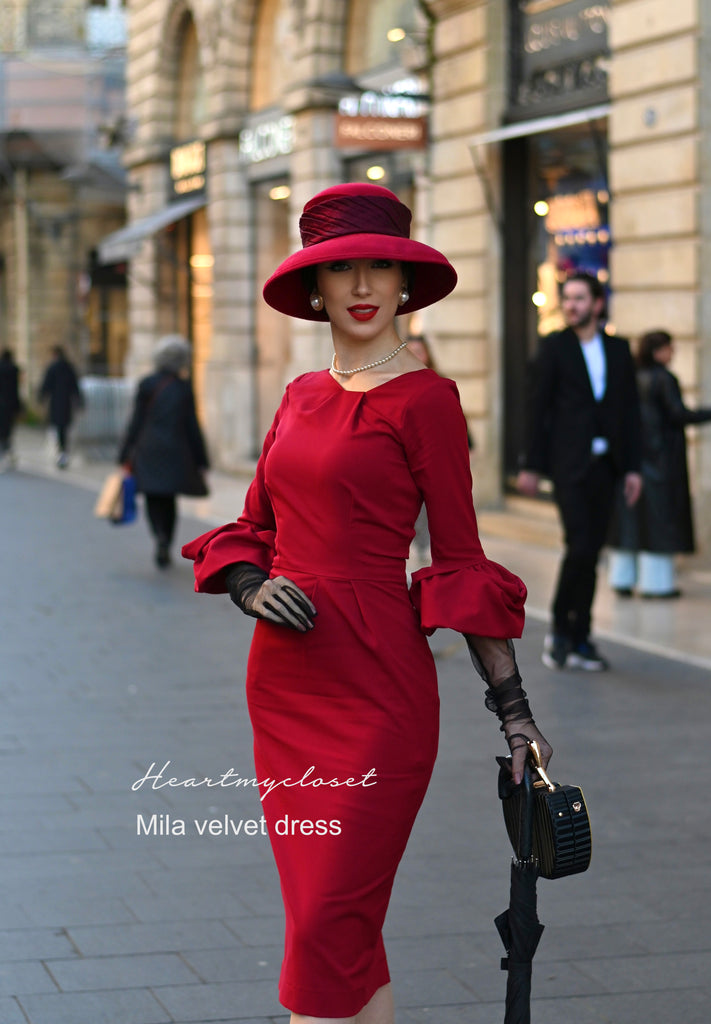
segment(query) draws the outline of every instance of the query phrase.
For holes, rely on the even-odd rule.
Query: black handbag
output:
[[[513,783],[511,772],[511,757],[496,757],[500,767],[498,786],[506,828],[515,853],[519,859],[525,859],[528,853],[522,851],[531,843],[533,857],[538,866],[538,872],[543,878],[553,879],[583,872],[589,867],[591,856],[591,829],[589,816],[582,790],[577,786],[552,783],[542,766],[538,744],[529,742],[530,753],[525,766],[523,781],[517,785]]]

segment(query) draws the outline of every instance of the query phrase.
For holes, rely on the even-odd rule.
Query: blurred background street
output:
[[[154,763],[178,779],[218,777],[228,770],[252,778],[251,739],[242,687],[252,623],[225,598],[195,596],[188,562],[156,571],[144,523],[115,528],[91,516],[99,475],[86,467],[60,474],[46,457],[43,475],[20,468],[0,476],[0,525],[4,538],[1,749],[6,781],[2,793],[0,976],[0,1020],[5,1024],[162,1024],[166,1022],[265,1024],[287,1020],[275,997],[282,929],[278,885],[265,836],[198,836],[192,819],[259,819],[259,801],[248,789],[130,789]],[[583,786],[593,822],[593,865],[585,875],[539,884],[539,914],[546,927],[535,962],[533,1021],[630,1024],[707,1023],[711,970],[711,912],[706,793],[711,782],[705,739],[711,703],[707,669],[611,643],[604,646],[614,665],[610,673],[547,672],[539,662],[543,626],[530,616],[518,657],[538,720],[556,747],[552,777]],[[443,705],[441,750],[434,778],[398,877],[386,933],[400,1020],[425,1024],[487,1024],[502,1019],[505,975],[498,969],[502,948],[492,920],[507,905],[510,852],[496,792],[495,756],[503,747],[459,635],[441,631],[434,636]],[[138,814],[186,820],[186,835],[136,835]],[[179,541],[187,541],[211,523],[185,506]],[[519,572],[532,552],[508,543],[505,563]],[[214,478],[213,494],[229,500]]]

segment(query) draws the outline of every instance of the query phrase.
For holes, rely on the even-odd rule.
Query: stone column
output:
[[[424,333],[431,339],[439,370],[457,381],[465,411],[477,446],[474,467],[477,502],[496,505],[501,499],[501,430],[500,239],[467,143],[474,134],[499,124],[501,94],[491,87],[496,80],[496,61],[489,61],[488,53],[503,54],[500,38],[504,28],[499,4],[439,0],[427,4],[435,17],[433,45],[430,187],[431,197],[429,238],[419,236],[445,253],[457,270],[460,280],[454,294],[423,314]],[[485,173],[494,184],[499,177],[491,152],[484,154]]]
[[[298,19],[300,45],[295,55],[296,63],[295,82],[310,83],[293,88],[284,99],[285,109],[295,117],[294,149],[291,160],[290,234],[292,252],[301,247],[298,222],[303,206],[315,193],[341,180],[339,156],[333,145],[334,117],[339,97],[333,91],[313,84],[319,77],[342,70],[343,43],[347,11],[343,0],[326,3],[321,0],[308,0],[294,16]],[[291,357],[287,373],[287,380],[305,371],[323,368],[330,364],[332,348],[328,325],[304,320],[294,320],[292,324]]]
[[[653,328],[668,329],[675,339],[676,354],[673,368],[680,379],[690,403],[711,402],[710,333],[709,319],[699,313],[711,311],[708,288],[702,292],[702,254],[708,260],[711,207],[708,197],[709,159],[709,135],[699,131],[709,125],[709,116],[700,106],[702,75],[709,77],[708,68],[701,65],[699,48],[700,10],[704,7],[693,0],[680,0],[672,4],[656,0],[617,0],[612,5],[610,31],[612,54],[610,84],[613,106],[610,118],[610,167],[612,235],[612,319],[619,333],[634,338]],[[691,463],[703,472],[695,473],[698,495],[696,520],[707,543],[711,538],[707,512],[711,509],[711,442],[707,437],[700,446],[690,445]]]
[[[294,252],[302,246],[298,227],[298,221],[305,204],[312,196],[324,188],[331,186],[339,180],[339,169],[337,155],[333,147],[333,110],[307,108],[296,113],[295,150],[292,156],[292,194],[290,200],[290,223],[291,248]],[[299,374],[307,371],[325,368],[330,364],[332,353],[330,330],[327,324],[296,319],[292,321],[290,362],[287,371],[287,379],[292,379]]]
[[[129,344],[125,367],[126,377],[137,378],[152,369],[152,352],[160,332],[158,318],[155,240],[148,237],[142,244],[139,253],[130,261],[128,309]],[[128,223],[132,222],[161,208],[165,203],[165,166],[154,158],[149,150],[141,154],[134,149],[132,155],[129,174],[133,189],[128,198]]]
[[[248,183],[239,168],[238,142],[234,137],[212,141],[209,148],[210,203],[208,209],[210,241],[214,258],[213,279],[213,326],[211,356],[206,370],[204,402],[207,432],[216,463],[223,469],[233,470],[254,456],[259,439],[255,435],[254,412],[254,328],[250,249],[251,237]]]

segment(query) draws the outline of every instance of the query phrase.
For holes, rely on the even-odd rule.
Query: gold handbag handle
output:
[[[542,765],[540,749],[536,740],[529,740],[528,745],[534,760],[534,766],[542,781],[548,788],[551,792],[555,791],[556,786],[549,778]],[[534,785],[540,785],[540,783],[534,783]]]

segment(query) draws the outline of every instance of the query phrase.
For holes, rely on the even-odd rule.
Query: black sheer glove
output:
[[[552,749],[535,724],[515,659],[515,651],[512,641],[465,634],[465,638],[474,667],[488,685],[485,695],[485,706],[497,715],[512,756],[512,773],[516,784],[522,780],[529,741],[536,740],[540,747],[542,764],[545,769],[552,754]]]
[[[303,632],[310,630],[314,625],[313,618],[317,613],[313,604],[298,586],[284,576],[279,576],[271,580],[266,572],[249,562],[239,562],[229,567],[225,572],[225,582],[231,599],[246,615],[267,620]]]

